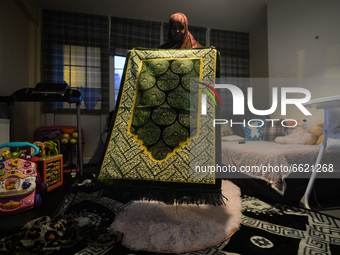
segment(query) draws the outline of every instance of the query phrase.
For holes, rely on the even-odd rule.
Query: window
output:
[[[81,106],[82,113],[109,113],[109,21],[108,17],[95,15],[65,12],[50,10],[43,10],[42,17],[42,82],[66,82],[68,85],[81,91],[83,99]],[[44,112],[63,113],[73,112],[76,104],[61,103],[57,103],[46,103],[43,108]]]
[[[124,66],[126,57],[116,55],[115,57],[114,55],[114,88],[115,102],[117,102],[118,93],[120,88],[120,85],[123,74]]]
[[[101,97],[100,93],[101,83],[101,49],[97,47],[76,46],[68,45],[64,45],[64,60],[63,65],[64,75],[64,80],[68,85],[81,91],[83,96],[83,103],[80,108],[85,108],[91,110],[101,110]],[[66,108],[66,102],[64,106]]]

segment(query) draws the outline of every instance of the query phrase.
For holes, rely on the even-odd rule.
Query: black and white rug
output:
[[[240,229],[229,239],[217,245],[202,250],[189,253],[185,255],[211,254],[215,255],[260,254],[334,254],[340,254],[340,220],[329,216],[304,209],[283,205],[271,205],[257,198],[243,195],[242,200],[242,215]],[[40,252],[24,249],[25,244],[34,243],[31,238],[37,238],[36,242],[46,236],[32,235],[32,231],[28,232],[27,226],[18,234],[0,240],[0,254],[14,254],[13,249],[21,249],[17,254],[44,254],[44,251],[48,251],[52,254],[88,254],[143,255],[156,253],[141,251],[132,251],[122,245],[119,233],[109,233],[110,224],[114,221],[115,216],[125,209],[129,204],[123,204],[109,198],[101,197],[100,192],[89,194],[80,192],[69,197],[57,217],[48,221],[39,221],[40,225],[46,222],[49,228],[54,225],[50,224],[66,219],[71,220],[77,227],[71,228],[73,238],[71,242],[62,238],[63,231],[58,230],[60,241],[53,244],[60,245],[48,250],[40,240]]]
[[[274,206],[253,197],[245,196],[242,199],[242,217],[240,230],[233,236],[222,250],[232,254],[314,254],[340,254],[340,220],[329,216],[304,209],[283,205],[278,205]]]

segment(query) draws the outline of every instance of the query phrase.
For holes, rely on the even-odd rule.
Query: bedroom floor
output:
[[[330,192],[328,189],[324,189],[323,186],[326,185],[328,186],[330,184],[328,182],[325,184],[321,182],[317,187],[316,194],[317,192],[318,201],[321,205],[321,207],[317,206],[317,202],[315,202],[313,195],[311,195],[311,199],[310,204],[311,202],[312,209],[318,212],[335,217],[340,219],[340,199],[327,199],[329,193],[330,194],[334,194],[334,191]],[[88,165],[84,166],[84,176],[88,176],[96,173],[96,170],[97,166],[95,165]],[[242,185],[238,185],[239,184],[236,180],[234,183],[236,184],[240,187],[243,192],[243,189],[247,189],[247,187],[243,187]],[[338,186],[339,180],[333,180],[334,184],[335,182],[335,187]],[[257,187],[254,187],[255,190],[257,190]],[[299,183],[302,180],[298,180]],[[307,184],[307,182],[309,180],[305,180]],[[269,200],[268,202],[274,202]],[[282,203],[286,203],[283,200]],[[340,196],[340,191],[339,193],[339,198]]]
[[[340,219],[340,199],[331,199],[329,200],[324,198],[326,197],[329,190],[325,190],[323,193],[323,183],[322,183],[318,185],[317,190],[317,194],[318,200],[322,200],[321,201],[317,201],[321,204],[321,207],[317,206],[317,202],[316,203],[312,194],[311,196],[311,200],[310,202],[313,210],[335,217]],[[84,168],[84,176],[88,176],[96,173],[97,165],[85,165]],[[238,185],[238,182],[236,181],[233,183],[237,184],[241,189],[243,192],[243,188],[242,185]],[[339,183],[339,180],[334,180],[334,183]],[[326,183],[327,186],[330,183]],[[340,196],[340,191],[339,193],[339,198]],[[302,180],[298,180],[299,182]],[[273,201],[269,201],[267,202],[271,202]],[[284,201],[281,203],[285,203]]]
[[[2,223],[0,227],[0,237],[2,237],[15,233],[20,230],[23,225],[28,221],[39,217],[45,215],[53,216],[53,212],[55,212],[61,204],[66,194],[71,191],[72,187],[75,187],[75,179],[69,178],[64,178],[64,185],[61,186],[49,192],[42,208],[38,210],[33,210],[14,215],[1,216]],[[324,199],[324,194],[320,194],[321,198],[317,200],[322,204],[322,208],[315,207],[316,204],[314,199],[310,200],[312,207],[314,204],[314,210],[340,219],[340,201],[339,196],[335,199],[329,199],[331,200]],[[84,165],[84,177],[89,177],[96,173],[97,165]],[[247,185],[245,188],[234,180],[230,180],[240,187],[243,193],[247,192],[251,189],[256,191],[256,187],[251,187]],[[253,196],[262,199],[271,203],[276,200],[269,201],[257,194],[250,194]],[[339,180],[334,180],[335,183],[339,183]]]

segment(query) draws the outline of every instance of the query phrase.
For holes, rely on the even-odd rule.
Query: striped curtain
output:
[[[65,81],[73,87],[79,88],[83,92],[84,102],[82,106],[82,111],[92,113],[107,113],[109,109],[109,55],[115,55],[126,56],[128,50],[138,47],[155,48],[164,43],[160,41],[162,23],[158,22],[129,19],[85,14],[47,10],[43,10],[42,14],[42,76],[43,82],[61,82]],[[221,77],[230,79],[243,78],[243,90],[248,86],[248,79],[250,74],[249,65],[249,34],[211,29],[210,34],[210,42],[221,54]],[[90,65],[83,83],[73,83],[71,77],[67,78],[68,73],[65,67],[65,55],[74,50],[85,50],[81,47],[87,47],[85,51],[90,62],[97,64],[93,67]],[[201,45],[207,45],[206,28],[190,26],[189,30]],[[45,112],[70,112],[72,107],[65,103],[52,103],[44,107]],[[222,100],[226,102],[222,107],[230,109],[232,104],[231,95],[222,90]],[[168,33],[168,25],[166,22],[163,26],[163,33],[164,41],[167,41]],[[98,61],[98,54],[100,54],[100,61]]]
[[[65,12],[50,10],[43,10],[42,15],[42,78],[43,82],[66,82],[72,87],[77,88],[81,91],[83,96],[82,111],[91,113],[100,112],[108,112],[109,107],[109,24],[108,17],[95,15],[84,14]],[[45,112],[69,112],[73,110],[74,106],[63,103],[52,103],[44,107]],[[85,68],[74,63],[80,63],[85,65]],[[67,56],[70,56],[69,61]],[[74,55],[70,54],[77,53]]]
[[[249,66],[249,34],[247,33],[232,32],[228,31],[216,30],[212,29],[210,32],[210,44],[216,47],[216,49],[220,51],[221,55],[221,77],[249,77],[250,73]]]
[[[249,34],[245,33],[217,30],[212,29],[210,32],[210,44],[216,47],[217,50],[220,51],[221,57],[221,66],[220,70],[221,82],[236,85],[243,91],[244,95],[246,95],[247,88],[249,85],[250,70],[249,53]],[[232,105],[233,101],[231,93],[225,89],[221,89],[220,94],[223,104],[220,111],[225,111],[232,112]]]
[[[128,50],[138,47],[149,48],[157,48],[160,44],[160,33],[161,23],[159,22],[146,21],[130,19],[119,18],[111,17],[111,27],[110,48],[111,54],[116,55],[126,56]]]

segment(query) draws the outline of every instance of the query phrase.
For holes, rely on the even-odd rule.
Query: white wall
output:
[[[267,12],[265,9],[263,12],[263,17],[260,17],[258,25],[253,28],[250,33],[250,74],[251,78],[257,78],[252,80],[253,91],[254,103],[254,107],[259,110],[264,109],[269,109],[269,92],[267,79],[262,78],[268,78],[268,48],[267,25]]]
[[[311,93],[312,99],[327,96],[340,95],[340,40],[339,25],[340,1],[336,0],[275,0],[268,3],[268,43],[269,65],[269,77],[274,78],[295,78],[295,86],[299,86],[307,88]],[[303,115],[294,107],[287,111],[291,117],[303,118]],[[316,110],[312,109],[313,118],[323,119],[323,114],[322,110]],[[281,117],[279,113],[275,113],[275,117]],[[272,82],[271,86],[276,86],[278,85]],[[279,86],[285,86],[283,81]],[[293,84],[287,86],[293,86]]]
[[[36,49],[37,43],[37,25],[30,11],[24,10],[23,6],[21,1],[17,1],[1,0],[0,5],[0,94],[2,96],[10,95],[17,90],[26,87],[32,87],[37,81],[37,53]],[[40,124],[40,103],[24,103],[18,102],[14,104],[14,117],[15,137],[17,141],[25,141],[33,139],[33,134],[35,127]],[[32,9],[37,8],[31,0]],[[5,105],[1,105],[3,111]]]

